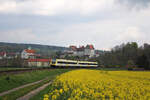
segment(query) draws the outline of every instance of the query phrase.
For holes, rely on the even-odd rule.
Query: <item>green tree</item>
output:
[[[148,69],[150,69],[150,63],[147,56],[145,55],[141,55],[143,56],[139,56],[137,60],[137,63],[138,67]]]

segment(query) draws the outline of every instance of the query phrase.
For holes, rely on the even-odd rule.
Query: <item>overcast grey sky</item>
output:
[[[109,49],[124,42],[124,43],[133,41],[137,42],[141,45],[145,42],[150,43],[150,0],[0,0],[0,42],[5,42],[28,43],[32,43],[41,44],[62,46],[77,45],[81,45],[92,44],[98,49],[108,50]]]

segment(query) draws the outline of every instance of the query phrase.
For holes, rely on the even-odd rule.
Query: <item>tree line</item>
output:
[[[150,45],[146,43],[143,45],[139,47],[137,43],[135,42],[129,42],[125,44],[123,44],[116,46],[109,51],[107,51],[102,54],[97,58],[95,59],[100,62],[102,66],[107,67],[120,67],[135,68],[139,68],[150,69]]]

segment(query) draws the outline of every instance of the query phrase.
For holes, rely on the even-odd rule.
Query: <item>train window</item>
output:
[[[68,64],[78,64],[75,62],[68,62]]]
[[[78,63],[84,65],[88,65],[88,63]]]
[[[89,64],[92,65],[99,65],[97,64]]]
[[[78,64],[74,62],[73,62],[69,62],[69,64]]]
[[[92,63],[80,63],[78,64],[87,65],[96,65],[98,64]]]
[[[65,62],[59,61],[56,63],[65,64],[78,64],[75,62]]]
[[[66,62],[59,61],[56,63],[65,64],[66,64]]]

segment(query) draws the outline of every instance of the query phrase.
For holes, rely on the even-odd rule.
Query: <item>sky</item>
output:
[[[144,43],[150,43],[150,0],[0,0],[0,42],[21,43],[29,43],[49,45],[64,46],[68,47],[70,45],[75,45],[79,46],[80,45],[93,44],[96,49],[108,50],[115,46],[123,43],[132,42],[137,42],[140,46]]]

